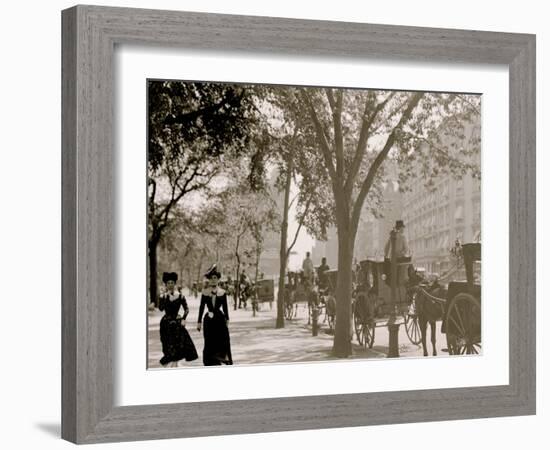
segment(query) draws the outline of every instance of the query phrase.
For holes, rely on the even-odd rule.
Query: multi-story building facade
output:
[[[451,269],[455,262],[451,250],[457,240],[462,243],[480,241],[481,235],[481,188],[480,181],[468,175],[461,179],[455,179],[451,174],[438,179],[434,184],[433,189],[427,189],[424,185],[424,180],[418,179],[411,184],[411,190],[403,195],[403,219],[406,224],[406,231],[410,249],[415,265],[419,267],[424,267],[427,271],[442,274]]]

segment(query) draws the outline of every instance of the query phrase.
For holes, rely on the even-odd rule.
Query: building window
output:
[[[464,191],[463,180],[461,179],[457,181],[456,185],[456,189],[455,191],[456,195],[463,195],[464,193]]]
[[[463,206],[461,205],[456,205],[454,216],[455,222],[457,224],[462,224],[464,220],[464,213]]]
[[[476,223],[480,223],[481,217],[481,208],[480,201],[475,199],[472,201],[473,217],[473,222]]]

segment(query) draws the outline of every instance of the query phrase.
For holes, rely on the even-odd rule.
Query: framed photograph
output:
[[[76,6],[62,12],[63,232],[62,437],[77,444],[535,414],[535,39],[534,35],[87,6]]]

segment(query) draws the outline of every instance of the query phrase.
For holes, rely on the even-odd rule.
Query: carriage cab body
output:
[[[387,326],[390,321],[395,324],[400,323],[405,324],[409,337],[412,341],[407,324],[412,323],[409,319],[409,302],[407,278],[399,275],[407,272],[410,265],[410,258],[398,260],[398,273],[395,298],[392,298],[391,277],[391,264],[386,260],[369,259],[360,261],[355,285],[352,310],[353,314],[353,325],[359,344],[372,348],[374,341],[376,327]]]
[[[359,273],[357,277],[356,297],[360,300],[369,302],[368,307],[364,312],[374,317],[372,318],[389,316],[393,312],[404,314],[408,310],[409,300],[407,293],[407,279],[401,279],[398,277],[396,288],[396,298],[392,300],[391,277],[391,267],[386,260],[380,260],[368,259],[360,262],[359,267]],[[398,268],[405,268],[397,272],[403,274],[410,264],[409,260],[402,262],[398,262]],[[396,311],[392,311],[395,306]]]
[[[256,282],[255,287],[255,291],[258,303],[262,303],[267,302],[272,303],[274,300],[274,281],[271,279],[261,279]]]
[[[338,269],[331,269],[333,270],[329,270],[325,273],[327,280],[329,293],[333,294],[334,295],[336,291],[338,273]]]

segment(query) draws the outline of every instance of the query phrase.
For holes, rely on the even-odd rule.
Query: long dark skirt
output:
[[[203,322],[204,345],[203,356],[203,362],[205,366],[218,365],[224,364],[229,365],[233,364],[231,352],[230,338],[224,315],[220,312],[216,312],[212,318],[207,313]]]
[[[170,362],[182,360],[191,361],[198,359],[198,355],[194,344],[187,330],[181,323],[181,319],[170,318],[165,316],[161,319],[160,326],[160,334],[163,353],[164,355],[159,362],[164,365]]]

